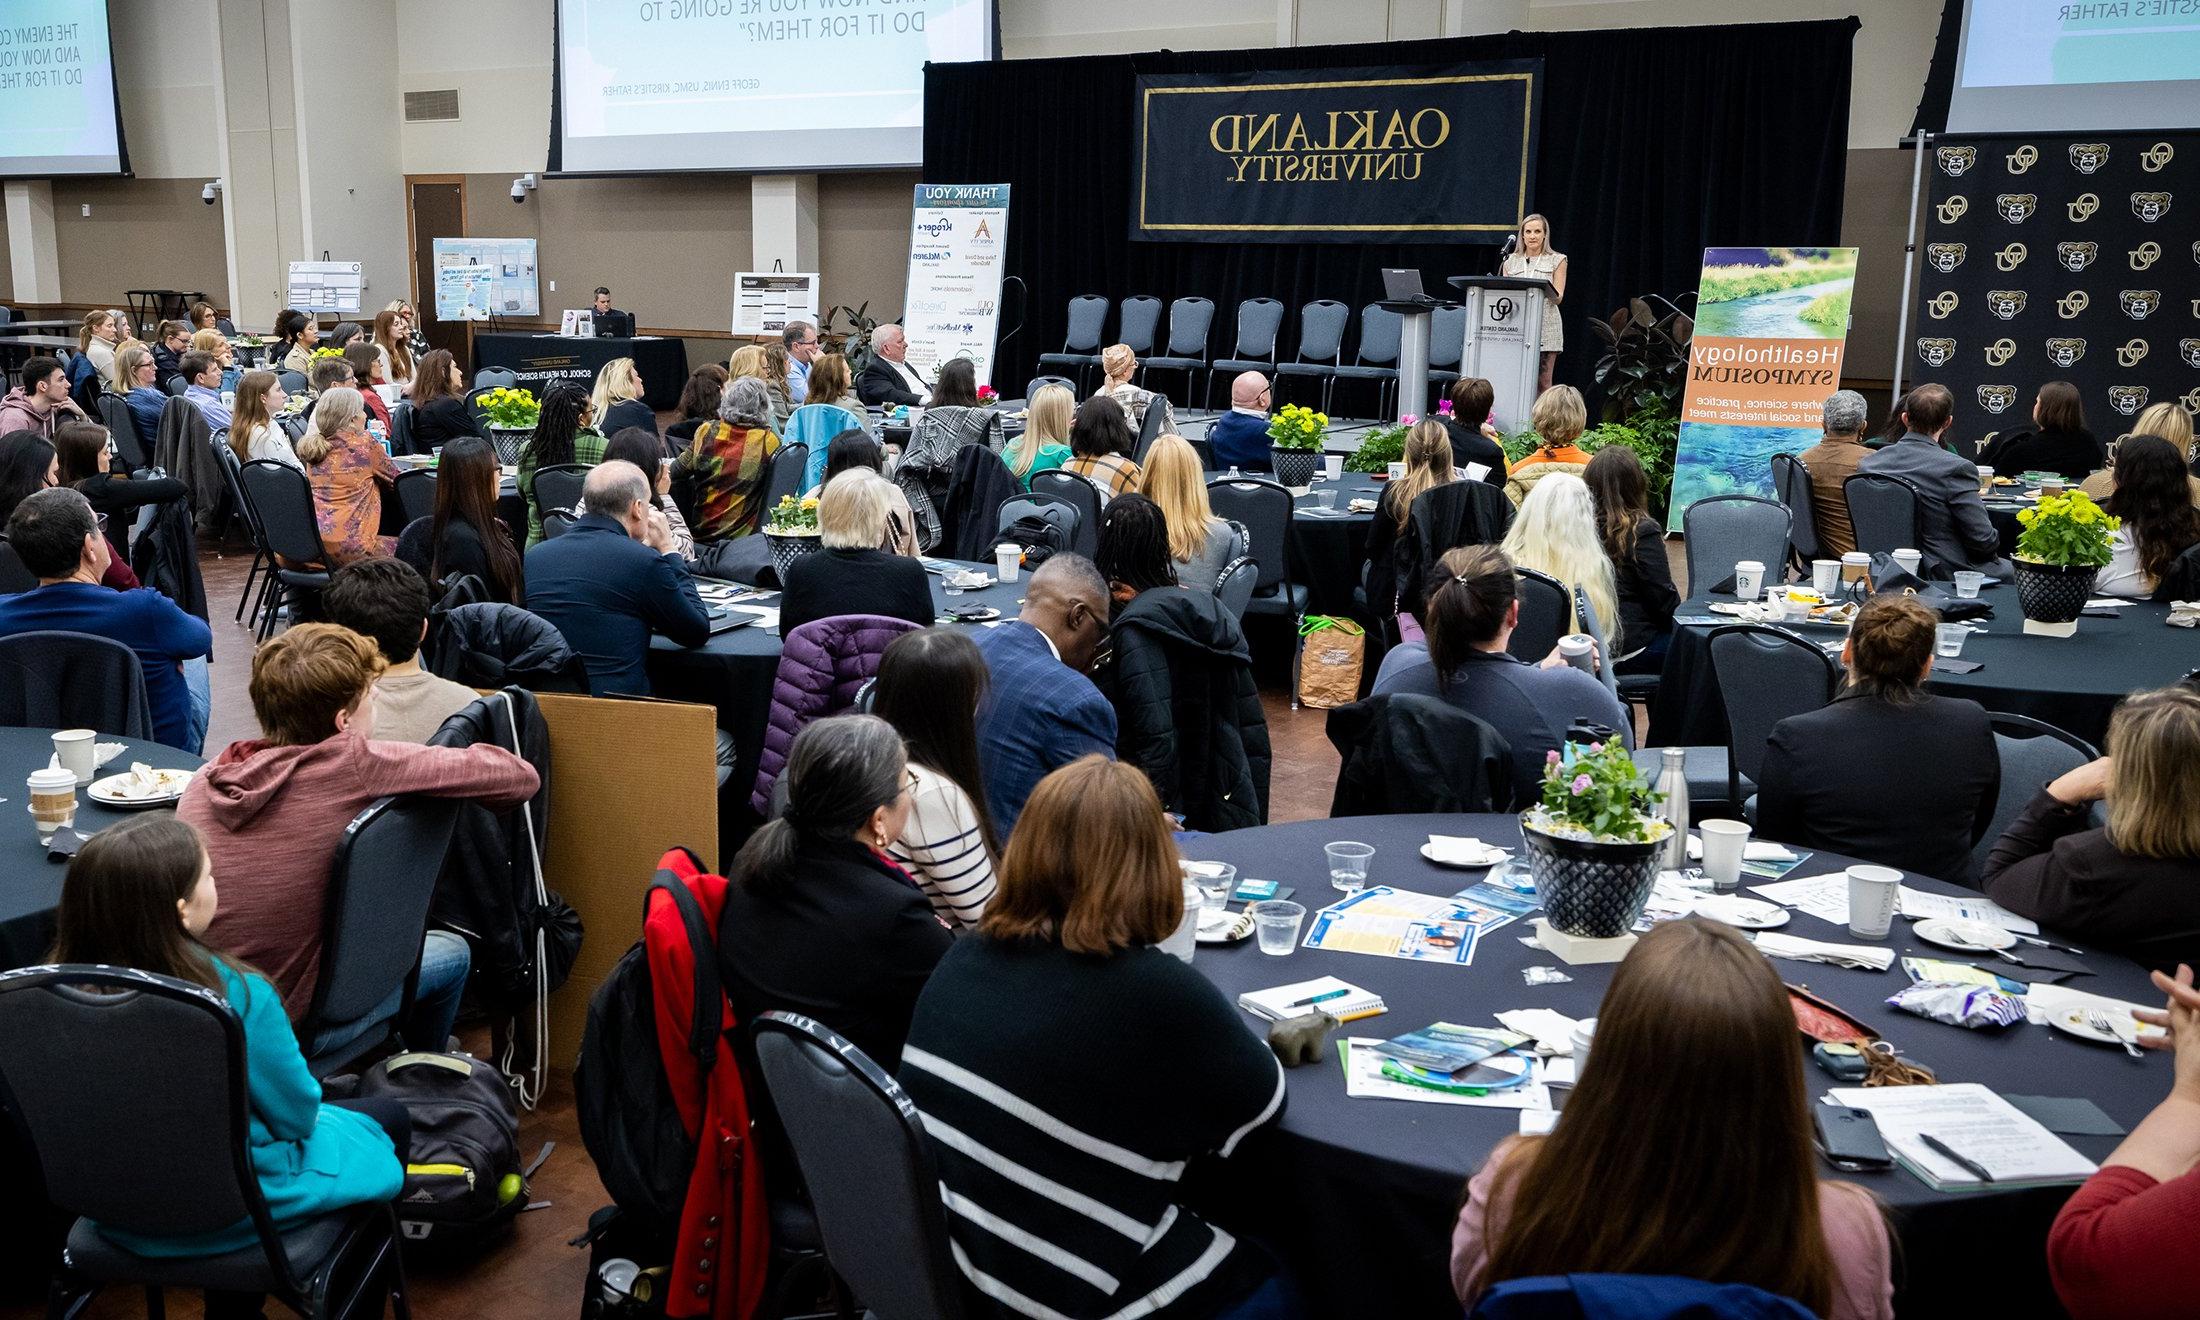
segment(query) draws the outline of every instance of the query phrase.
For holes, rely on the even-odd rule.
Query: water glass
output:
[[[1943,657],[1955,657],[1960,655],[1965,641],[1971,630],[1967,625],[1960,623],[1944,623],[1936,626],[1936,655]]]
[[[1335,489],[1321,489],[1313,492],[1313,497],[1318,508],[1324,511],[1334,511],[1337,493]]]
[[[1184,873],[1198,887],[1203,907],[1219,910],[1225,907],[1236,884],[1237,869],[1232,865],[1220,862],[1198,862],[1186,861],[1181,864]]]
[[[1261,953],[1273,956],[1287,956],[1297,944],[1307,910],[1299,903],[1286,900],[1267,900],[1250,905],[1250,910],[1254,920],[1258,945]]]
[[[1975,599],[1979,594],[1985,579],[1983,572],[1966,570],[1954,572],[1953,579],[1957,596],[1961,599]]]
[[[1345,841],[1325,845],[1329,876],[1333,887],[1347,894],[1353,894],[1365,887],[1374,848],[1364,843]]]

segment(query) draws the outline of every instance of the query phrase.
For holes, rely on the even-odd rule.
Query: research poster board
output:
[[[989,385],[995,350],[1010,196],[1008,184],[916,184],[903,322],[908,341],[907,362],[929,380],[936,377],[941,364],[961,356],[973,360],[978,384]]]
[[[819,322],[818,275],[814,273],[784,272],[737,272],[731,331],[735,336],[759,336],[780,334],[790,321],[804,321],[814,326]]]
[[[491,316],[531,319],[541,315],[537,276],[537,241],[519,238],[435,238],[433,245],[438,320],[485,320]],[[472,267],[464,276],[451,272]]]
[[[295,261],[288,264],[286,306],[304,312],[356,316],[361,312],[364,283],[362,263],[333,261]]]

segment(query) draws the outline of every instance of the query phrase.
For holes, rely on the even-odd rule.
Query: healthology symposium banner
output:
[[[1744,247],[1705,250],[1679,437],[1669,522],[1697,500],[1723,494],[1771,495],[1770,458],[1778,452],[1798,453],[1821,438],[1823,401],[1839,387],[1858,252],[1854,248]]]
[[[909,343],[907,362],[927,378],[935,378],[941,364],[960,356],[973,359],[978,384],[988,384],[995,351],[1010,191],[1008,184],[918,184],[915,194],[903,322]]]

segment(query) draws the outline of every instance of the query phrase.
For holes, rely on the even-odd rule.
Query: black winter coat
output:
[[[1326,734],[1342,758],[1330,816],[1358,815],[1505,811],[1513,807],[1512,752],[1503,736],[1486,722],[1438,698],[1412,694],[1386,694],[1332,709],[1327,718]]]
[[[1119,758],[1145,771],[1168,810],[1181,814],[1187,829],[1216,832],[1266,823],[1271,759],[1270,740],[1246,644],[1235,618],[1211,594],[1161,587],[1141,593],[1123,609],[1112,628],[1113,658],[1098,677],[1117,713]]]
[[[519,606],[485,602],[458,606],[443,614],[423,653],[424,666],[439,676],[481,689],[515,684],[531,691],[587,693],[588,686],[582,662],[553,624]]]

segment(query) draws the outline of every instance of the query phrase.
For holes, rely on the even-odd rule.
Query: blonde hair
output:
[[[1127,382],[1137,367],[1136,353],[1126,344],[1118,343],[1107,347],[1100,353],[1100,362],[1110,382],[1120,378]]]
[[[635,398],[640,394],[634,360],[630,358],[616,358],[607,362],[598,374],[591,397],[594,416],[600,425],[613,404]]]
[[[1041,448],[1048,444],[1066,444],[1073,418],[1075,402],[1073,392],[1055,383],[1040,388],[1029,400],[1025,431],[1008,446],[1004,456],[1012,473],[1021,480],[1029,476]]]
[[[1575,387],[1561,384],[1553,386],[1537,398],[1531,410],[1531,424],[1538,436],[1542,448],[1554,449],[1572,443],[1582,435],[1587,425],[1586,405],[1582,395]]]
[[[238,383],[232,423],[229,433],[230,444],[240,462],[251,462],[250,440],[260,427],[272,425],[273,421],[267,398],[279,381],[274,371],[255,369],[244,374]]]
[[[2200,797],[2200,695],[2180,686],[2130,695],[2113,714],[2106,744],[2113,766],[2107,799],[2109,840],[2126,856],[2167,859],[2200,859],[2200,814],[2192,806]]]
[[[867,468],[850,468],[831,478],[819,498],[818,519],[821,546],[830,549],[876,549],[886,545],[893,510],[890,484],[880,475]]]
[[[1155,438],[1145,459],[1143,493],[1161,509],[1166,527],[1171,558],[1180,561],[1190,560],[1205,548],[1212,511],[1199,458],[1188,442],[1176,434],[1163,434]]]
[[[2181,405],[2171,402],[2162,402],[2150,406],[2139,413],[2132,426],[2131,435],[2156,435],[2178,447],[2180,453],[2190,460],[2195,433],[2192,418]]]
[[[1585,592],[1603,628],[1607,655],[1618,654],[1619,628],[1614,570],[1599,540],[1592,497],[1584,480],[1570,472],[1557,472],[1538,481],[1519,510],[1519,515],[1501,545],[1517,566],[1539,570]],[[1586,631],[1577,610],[1570,610],[1572,632]]]
[[[764,347],[752,344],[736,350],[728,360],[729,378],[747,377],[762,380],[767,380]]]
[[[115,393],[127,395],[133,388],[132,379],[139,367],[153,361],[151,351],[142,341],[127,340],[116,347],[113,370]]]
[[[202,329],[194,332],[191,338],[189,347],[190,351],[205,352],[218,360],[229,351],[228,339],[218,330],[212,329]]]
[[[1393,484],[1385,497],[1401,533],[1408,524],[1412,504],[1421,494],[1455,480],[1453,452],[1448,431],[1436,418],[1425,418],[1412,427],[1403,443],[1402,457],[1406,465],[1405,475]]]
[[[294,451],[303,464],[314,465],[325,461],[334,449],[336,439],[352,422],[365,417],[363,398],[357,389],[345,385],[322,392],[314,408],[310,428],[294,445]]]
[[[95,310],[85,314],[79,333],[79,352],[88,351],[90,342],[99,326],[112,322],[116,319],[111,311]]]

